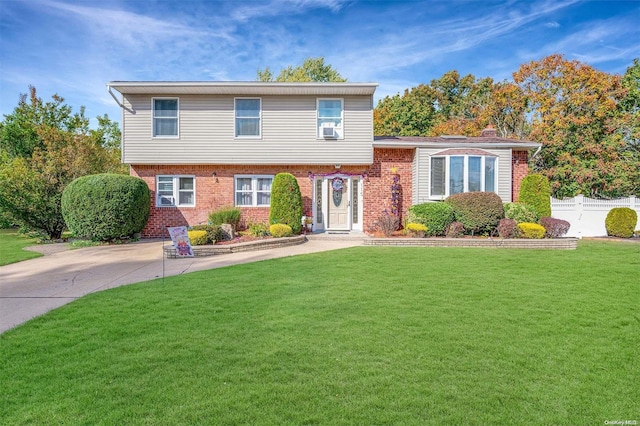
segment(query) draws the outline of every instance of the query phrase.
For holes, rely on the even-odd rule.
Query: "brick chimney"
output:
[[[481,133],[481,137],[488,138],[496,138],[497,136],[497,131],[490,125],[489,124]]]

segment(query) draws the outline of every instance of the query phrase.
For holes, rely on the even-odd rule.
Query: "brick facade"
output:
[[[521,150],[517,151],[515,149],[512,153],[512,201],[516,202],[518,199],[521,183],[525,176],[529,173],[528,160],[528,151]]]

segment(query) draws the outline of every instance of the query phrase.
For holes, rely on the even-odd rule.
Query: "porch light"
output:
[[[336,164],[334,165],[335,169],[339,169],[341,168],[341,164]]]
[[[218,181],[217,174],[218,173],[214,171],[212,174],[212,178],[213,177],[215,182],[217,183]]]

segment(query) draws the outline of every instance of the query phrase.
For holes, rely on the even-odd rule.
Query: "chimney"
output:
[[[481,133],[481,137],[488,138],[496,138],[497,136],[497,131],[490,125],[488,125]]]

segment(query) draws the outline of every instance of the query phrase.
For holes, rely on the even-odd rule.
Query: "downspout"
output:
[[[136,112],[131,109],[126,107],[115,95],[112,91],[112,87],[108,84],[107,83],[108,92],[116,102],[122,109],[127,111],[133,114]]]

